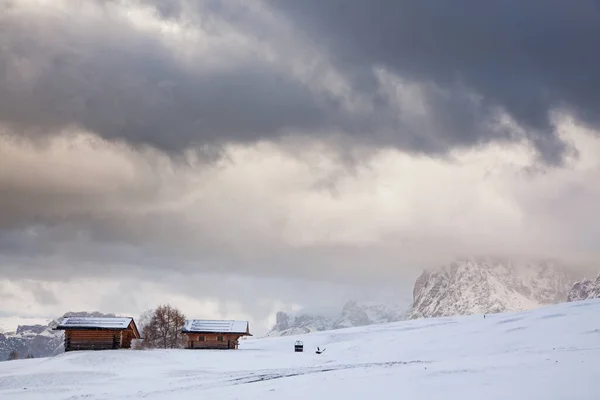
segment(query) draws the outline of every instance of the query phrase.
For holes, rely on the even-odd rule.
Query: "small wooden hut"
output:
[[[186,349],[237,349],[239,344],[239,338],[243,336],[252,336],[249,332],[249,323],[246,321],[224,320],[186,320],[182,333],[186,336]]]
[[[120,318],[115,318],[107,317],[99,318],[77,317],[66,317],[54,330],[65,330],[64,346],[66,352],[77,350],[95,350],[126,349],[131,348],[132,339],[140,339],[140,335],[132,317]]]

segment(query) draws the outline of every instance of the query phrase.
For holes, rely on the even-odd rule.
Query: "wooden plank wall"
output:
[[[238,340],[241,335],[237,334],[214,334],[186,334],[186,343],[185,348],[190,349],[237,349],[238,345]],[[217,340],[219,336],[223,336],[223,341],[221,342]],[[204,341],[199,340],[203,335]]]
[[[121,349],[122,348],[128,349],[131,348],[131,344],[134,337],[134,334],[132,330],[131,330],[122,331]]]
[[[97,350],[116,349],[120,348],[121,342],[121,335],[119,331],[87,330],[73,330],[71,331],[65,331],[65,351],[82,350]]]
[[[131,348],[132,341],[135,335],[132,329],[118,331],[110,330],[65,330],[65,351],[82,350],[98,350],[117,349],[122,348],[127,349]]]

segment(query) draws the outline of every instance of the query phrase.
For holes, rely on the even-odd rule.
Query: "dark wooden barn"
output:
[[[239,344],[239,338],[243,336],[252,336],[249,332],[249,323],[246,321],[224,320],[187,320],[182,331],[186,338],[186,343],[185,347],[189,349],[237,349]]]
[[[129,317],[123,318],[112,318],[108,317],[100,318],[74,317],[66,317],[54,330],[65,330],[65,336],[64,341],[65,351],[84,350],[95,350],[126,349],[131,348],[132,339],[140,339],[140,335],[133,319]]]

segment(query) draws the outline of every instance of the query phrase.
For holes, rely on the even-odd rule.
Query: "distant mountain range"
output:
[[[406,307],[373,302],[357,301],[349,301],[344,306],[340,312],[334,315],[327,316],[315,314],[301,313],[293,314],[280,311],[276,316],[276,324],[266,336],[284,336],[304,334],[319,331],[331,330],[352,327],[398,321],[406,319],[407,311]]]
[[[600,275],[594,282],[587,280],[575,283],[581,277],[557,263],[546,261],[523,262],[489,257],[458,260],[436,269],[423,272],[415,283],[413,291],[413,306],[408,310],[404,307],[388,304],[351,301],[344,306],[340,313],[333,316],[326,316],[315,313],[294,313],[278,312],[275,325],[266,336],[282,336],[303,334],[318,331],[398,321],[408,319],[519,311],[537,308],[541,306],[559,303],[569,300],[600,297]]]
[[[19,326],[15,332],[0,334],[0,361],[7,361],[11,352],[16,351],[19,358],[24,358],[31,356],[36,358],[56,355],[63,351],[63,340],[62,335],[52,331],[50,327],[41,325],[34,325],[30,326]]]
[[[304,312],[289,313],[281,311],[276,314],[276,323],[266,336],[284,336],[304,334],[313,332],[400,321],[407,319],[519,311],[567,301],[574,301],[600,297],[600,274],[594,281],[581,278],[558,264],[544,261],[536,262],[518,262],[507,260],[487,258],[459,260],[437,269],[423,272],[414,285],[412,307],[380,302],[348,301],[339,312],[324,314]],[[0,334],[0,361],[7,360],[10,353],[15,350],[22,359],[27,356],[40,357],[54,356],[63,352],[63,332],[53,330],[63,317],[44,325],[20,325],[15,332]],[[97,312],[70,312],[62,316],[114,317],[114,314],[104,314]]]
[[[18,352],[19,358],[25,358],[32,355],[34,358],[54,356],[64,352],[64,332],[53,330],[63,318],[68,316],[91,317],[114,317],[114,314],[104,314],[97,312],[68,312],[61,317],[52,321],[47,325],[19,325],[15,332],[0,333],[0,361],[6,361],[12,351]]]
[[[460,260],[433,271],[425,271],[416,281],[413,292],[413,307],[410,313],[410,318],[434,317],[519,311],[567,301],[567,297],[572,285],[578,278],[568,270],[554,263],[545,261],[535,262],[518,262],[507,260],[489,258]]]

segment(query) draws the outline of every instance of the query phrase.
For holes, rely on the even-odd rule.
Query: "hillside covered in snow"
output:
[[[50,359],[22,360],[0,363],[0,398],[13,400],[122,399],[241,399],[282,400],[381,399],[492,400],[496,399],[597,400],[600,365],[600,299],[550,306],[526,312],[494,314],[485,319],[480,315],[415,320],[322,332],[300,336],[242,340],[238,351],[158,350],[149,351],[123,350],[65,353]],[[304,342],[305,353],[293,353],[294,343],[298,338]],[[316,346],[327,349],[322,355],[313,353]]]
[[[518,262],[490,258],[486,259],[472,259],[456,261],[437,270],[425,271],[416,281],[413,292],[414,302],[409,318],[435,317],[459,315],[482,314],[526,310],[567,301],[567,296],[572,285],[578,278],[566,269],[550,262]]]
[[[350,301],[345,304],[340,312],[333,315],[320,315],[317,313],[310,313],[302,312],[294,314],[279,311],[276,316],[276,324],[266,336],[270,337],[277,336],[286,336],[353,327],[399,321],[406,319],[407,315],[407,308],[399,305],[393,305],[375,302],[359,301]]]

